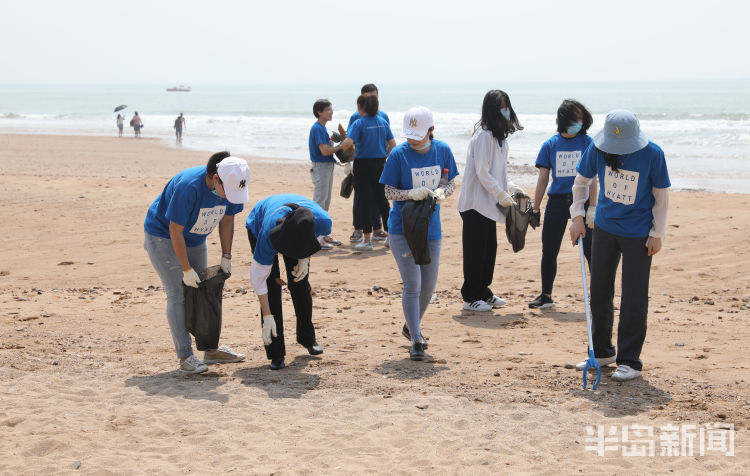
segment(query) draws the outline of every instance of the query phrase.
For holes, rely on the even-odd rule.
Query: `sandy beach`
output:
[[[272,194],[291,191],[313,196],[308,165],[246,157],[251,167],[250,201],[235,223],[233,274],[225,289],[222,342],[247,355],[244,363],[215,366],[200,376],[180,377],[164,310],[166,302],[160,282],[143,249],[143,221],[147,208],[173,174],[189,166],[204,165],[211,153],[171,148],[156,140],[108,137],[0,135],[0,220],[7,224],[0,250],[0,469],[3,474],[293,474],[510,474],[750,474],[750,363],[743,351],[750,339],[750,256],[746,235],[750,225],[750,195],[680,192],[671,194],[667,238],[651,269],[649,330],[643,352],[644,378],[622,384],[609,380],[614,367],[606,368],[598,391],[582,390],[581,373],[564,367],[586,357],[586,326],[577,249],[563,243],[554,293],[557,307],[541,312],[526,306],[540,291],[541,230],[528,231],[526,248],[514,255],[501,230],[493,290],[509,302],[505,308],[482,314],[461,311],[461,220],[455,208],[457,192],[442,206],[443,244],[437,299],[424,317],[423,331],[429,338],[428,361],[411,362],[401,328],[400,278],[391,253],[380,244],[370,253],[355,252],[347,241],[351,231],[351,201],[337,196],[342,170],[337,168],[331,211],[334,234],[346,245],[312,257],[310,280],[316,292],[313,319],[325,354],[314,358],[295,343],[291,301],[286,294],[287,369],[271,372],[262,347],[257,300],[249,284],[250,251],[243,222],[256,200]],[[695,433],[693,455],[661,456],[660,428],[670,425]],[[712,449],[699,456],[699,429],[719,423],[714,435],[734,435],[734,456]],[[626,456],[637,427],[652,427],[655,456]],[[587,425],[617,431],[603,457],[587,447]],[[219,262],[218,232],[208,237],[209,265]],[[631,428],[630,441],[624,443],[621,429]]]

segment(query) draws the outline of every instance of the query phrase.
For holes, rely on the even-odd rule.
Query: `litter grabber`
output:
[[[586,317],[588,340],[588,358],[583,370],[583,388],[587,389],[587,376],[588,370],[592,367],[596,369],[597,373],[596,379],[591,389],[596,390],[601,378],[601,368],[594,354],[592,333],[591,320],[591,315],[587,284],[586,263],[583,247],[583,235],[579,235],[578,244],[579,249],[582,274],[582,279]]]

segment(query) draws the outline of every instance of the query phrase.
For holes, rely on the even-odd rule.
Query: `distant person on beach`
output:
[[[379,103],[377,95],[361,94],[357,100],[357,105],[361,118],[353,122],[347,132],[347,137],[341,144],[345,149],[355,142],[356,152],[353,167],[355,193],[359,195],[357,213],[362,223],[363,241],[355,245],[355,249],[363,251],[373,251],[372,238],[373,229],[375,224],[370,212],[374,204],[377,207],[386,232],[390,205],[384,194],[383,184],[379,182],[386,160],[390,152],[396,145],[389,123],[378,114]]]
[[[124,119],[125,119],[124,115],[122,115],[118,113],[116,120],[116,122],[118,130],[118,136],[122,138],[124,126]]]
[[[538,221],[540,217],[540,208],[546,190],[548,198],[542,229],[541,292],[528,306],[535,309],[542,309],[554,306],[552,295],[553,284],[557,273],[557,259],[570,216],[569,208],[572,203],[572,189],[578,163],[583,153],[593,141],[586,133],[593,122],[592,115],[582,103],[572,99],[565,99],[557,110],[557,133],[543,144],[534,165],[538,168],[538,176],[533,205],[533,211]],[[597,186],[596,181],[592,181],[588,201],[584,204],[587,228],[593,229],[594,215],[596,207]],[[590,262],[592,232],[588,232],[584,240],[584,251],[586,259]],[[547,190],[551,171],[552,183]]]
[[[404,116],[403,135],[408,141],[393,148],[379,180],[384,185],[386,198],[394,201],[388,220],[390,248],[398,267],[403,284],[402,305],[406,322],[401,333],[410,340],[410,359],[423,360],[427,343],[421,332],[421,322],[435,289],[438,275],[442,239],[439,203],[430,216],[427,232],[427,246],[430,258],[429,264],[416,264],[405,235],[402,220],[403,205],[408,200],[436,199],[442,201],[454,192],[454,180],[458,172],[452,151],[446,143],[433,139],[434,125],[431,110],[420,106],[408,110]]]
[[[311,163],[310,171],[314,188],[313,199],[323,210],[328,211],[330,205],[333,183],[334,167],[337,161],[334,157],[335,153],[342,149],[341,145],[333,146],[325,125],[332,119],[333,111],[331,102],[326,99],[318,99],[313,106],[313,113],[317,120],[310,129],[308,144]],[[318,237],[322,249],[332,249],[334,245],[342,245],[341,241],[334,239],[330,234]]]
[[[593,144],[586,149],[578,165],[573,187],[573,203],[569,209],[574,221],[570,228],[570,239],[575,246],[579,236],[587,234],[584,205],[590,189],[590,183],[598,174],[599,194],[594,220],[595,228],[592,241],[590,302],[594,353],[601,366],[617,363],[617,368],[611,378],[616,381],[625,381],[640,377],[642,369],[641,352],[646,337],[649,281],[652,256],[660,251],[665,233],[669,199],[668,190],[671,186],[664,154],[660,147],[646,138],[635,115],[628,110],[613,110],[607,114],[604,126],[593,138]],[[617,349],[612,344],[615,277],[621,259],[622,265],[620,314],[617,336]],[[575,367],[583,371],[585,361]]]
[[[133,118],[131,119],[130,124],[134,129],[134,136],[136,137],[140,137],[141,133],[140,133],[142,126],[143,128],[143,124],[142,120],[137,111],[134,114]]]
[[[523,129],[511,104],[508,94],[500,90],[490,90],[484,97],[480,121],[476,124],[468,147],[464,176],[457,203],[462,221],[463,273],[464,280],[461,290],[464,310],[487,312],[505,305],[506,301],[491,291],[497,251],[497,223],[505,224],[505,217],[496,204],[506,207],[515,205],[512,194],[522,189],[509,180],[507,172],[508,148],[507,138],[515,132]]]
[[[185,126],[185,119],[182,112],[175,120],[174,127],[176,136],[176,140],[177,144],[182,144],[182,136],[183,130]]]
[[[362,227],[362,221],[359,216],[358,207],[359,197],[355,186],[352,211],[354,231],[350,237],[350,242],[355,243],[361,243],[363,238]],[[373,225],[373,230],[372,241],[387,241],[387,234],[382,228],[382,220],[377,206],[373,202],[370,212]],[[361,86],[361,95],[374,95],[379,98],[379,91],[375,84],[369,83]],[[355,111],[350,117],[347,129],[349,129],[353,123],[361,117],[359,111]],[[383,111],[378,108],[378,115],[390,125],[390,121],[388,115]]]
[[[211,156],[207,165],[185,169],[173,177],[164,188],[163,192],[150,206],[144,223],[145,235],[144,247],[161,280],[167,296],[167,317],[177,355],[180,361],[179,371],[186,374],[206,372],[207,364],[238,362],[246,357],[223,345],[216,349],[206,350],[203,362],[193,354],[191,337],[186,329],[183,284],[197,288],[200,281],[199,274],[207,268],[207,254],[206,237],[218,226],[222,252],[220,264],[223,271],[231,273],[232,248],[234,229],[234,216],[243,210],[243,204],[248,201],[248,187],[250,172],[246,160],[230,156],[229,152],[219,152]]]
[[[260,301],[261,313],[262,337],[271,370],[284,369],[286,351],[284,337],[284,327],[282,307],[282,287],[287,284],[296,317],[296,337],[299,344],[306,348],[310,355],[323,354],[323,347],[317,342],[312,317],[312,296],[309,281],[310,256],[321,249],[318,237],[330,235],[332,221],[327,212],[315,202],[297,194],[279,194],[261,200],[254,206],[245,223],[252,252],[250,275],[251,284]],[[281,278],[278,254],[283,255],[287,282]]]

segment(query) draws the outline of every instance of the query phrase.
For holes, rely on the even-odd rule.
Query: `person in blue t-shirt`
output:
[[[211,156],[207,165],[185,169],[173,177],[149,208],[144,222],[145,238],[144,246],[155,269],[161,280],[167,296],[167,317],[180,366],[180,371],[187,374],[206,372],[208,363],[224,363],[244,361],[245,356],[236,353],[226,346],[206,350],[203,362],[193,354],[191,337],[186,329],[183,284],[197,288],[200,281],[199,274],[207,268],[207,254],[206,237],[218,226],[222,252],[220,269],[231,274],[231,256],[234,228],[234,216],[243,210],[243,203],[247,202],[250,173],[246,160],[230,156],[229,152],[220,152]]]
[[[362,221],[358,214],[359,200],[357,193],[355,189],[354,194],[352,208],[353,224],[354,230],[350,238],[350,242],[355,243],[361,243],[363,238],[362,226]],[[382,228],[382,221],[377,207],[374,202],[370,210],[373,227],[372,241],[386,241],[387,246],[387,234]],[[375,84],[369,83],[362,86],[361,91],[361,95],[373,95],[379,98],[379,91]],[[356,121],[361,117],[359,111],[355,111],[350,117],[347,129]],[[379,108],[377,114],[390,125],[390,120],[387,114]]]
[[[442,234],[439,203],[430,217],[427,232],[427,247],[429,251],[430,264],[416,265],[403,230],[402,221],[402,209],[406,200],[436,199],[441,202],[454,191],[454,180],[458,172],[451,149],[446,143],[433,139],[434,125],[432,111],[419,105],[408,110],[404,117],[403,136],[408,140],[392,150],[379,181],[384,185],[386,198],[394,201],[388,220],[390,247],[397,264],[403,284],[402,303],[406,323],[401,332],[411,341],[410,356],[411,360],[423,360],[427,343],[421,333],[420,324],[436,286],[439,266]]]
[[[386,229],[390,206],[384,194],[383,186],[379,181],[386,159],[390,152],[396,145],[389,123],[378,115],[379,102],[376,95],[360,95],[357,100],[358,109],[362,118],[353,122],[347,133],[347,138],[341,143],[344,148],[349,147],[352,143],[356,143],[356,153],[353,167],[355,192],[359,195],[358,202],[358,215],[362,221],[363,231],[363,241],[355,245],[355,249],[365,251],[373,250],[371,238],[374,224],[370,212],[373,204],[377,206]]]
[[[283,255],[288,284],[297,320],[296,330],[297,342],[306,348],[311,355],[323,354],[323,347],[316,341],[315,330],[312,321],[312,303],[311,288],[308,280],[310,256],[321,249],[318,237],[330,234],[333,222],[327,212],[315,202],[297,194],[280,194],[270,196],[260,201],[254,206],[245,223],[253,256],[251,264],[250,281],[260,301],[261,311],[262,337],[272,371],[284,368],[285,349],[281,292],[281,286],[286,284],[280,277],[278,254]]]
[[[548,199],[542,229],[541,294],[528,304],[530,308],[544,309],[553,306],[552,290],[557,271],[557,258],[570,216],[569,208],[572,203],[572,187],[576,172],[575,168],[583,153],[592,142],[587,132],[593,122],[592,115],[582,103],[572,99],[565,99],[557,110],[557,133],[543,144],[534,165],[538,168],[538,177],[533,204],[533,212],[539,222],[540,208],[549,181],[550,171],[552,176],[552,183],[547,191]],[[587,226],[592,229],[597,190],[596,181],[592,181],[588,201],[585,205]],[[590,263],[591,233],[587,233],[584,242],[584,250],[586,258]]]
[[[337,161],[334,157],[335,153],[342,149],[341,145],[333,146],[325,125],[332,119],[333,111],[331,102],[326,99],[318,99],[313,106],[313,113],[317,119],[310,131],[308,144],[312,166],[310,170],[314,187],[313,200],[325,210],[328,211],[330,205],[333,182],[334,168]],[[329,235],[319,237],[321,249],[332,249],[334,245],[342,245],[341,241],[335,239]]]
[[[586,234],[584,204],[587,198],[590,183],[598,174],[599,194],[594,220],[595,227],[592,245],[590,306],[592,318],[592,333],[594,353],[601,367],[616,362],[617,368],[611,379],[618,381],[626,381],[640,376],[642,369],[641,352],[646,337],[649,281],[652,256],[660,251],[665,233],[668,204],[668,190],[671,185],[664,154],[660,147],[647,139],[640,129],[639,121],[631,111],[615,110],[607,114],[603,129],[594,136],[593,143],[585,151],[578,166],[573,188],[573,203],[569,209],[574,221],[570,229],[571,241],[575,244],[579,237]],[[612,344],[614,309],[613,302],[616,271],[622,258],[622,285],[617,342],[617,349]],[[583,371],[585,361],[575,367]]]

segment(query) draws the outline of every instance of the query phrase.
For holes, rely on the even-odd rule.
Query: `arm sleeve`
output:
[[[572,219],[578,216],[585,216],[584,205],[588,198],[589,190],[589,186],[593,178],[588,178],[578,173],[575,178],[573,187],[572,188],[573,202],[569,209],[571,218]]]
[[[384,185],[385,198],[389,200],[404,201],[408,200],[408,190],[404,190],[398,189],[390,185]]]
[[[666,226],[667,212],[669,201],[669,188],[658,188],[654,187],[652,190],[655,200],[654,206],[652,208],[653,219],[652,228],[648,235],[657,238],[662,238],[665,236]]]
[[[446,197],[447,197],[453,194],[455,189],[455,179],[452,179],[445,185],[437,188],[442,188],[444,192]]]
[[[502,192],[504,191],[501,185],[490,173],[490,161],[493,154],[493,148],[496,146],[494,137],[490,134],[483,134],[474,144],[474,166],[477,177],[485,190],[493,196],[499,198]]]
[[[257,262],[253,259],[251,263],[250,274],[250,281],[257,295],[264,295],[268,293],[266,280],[270,276],[273,265],[263,265]]]

